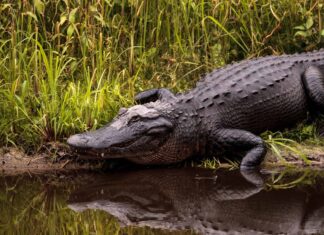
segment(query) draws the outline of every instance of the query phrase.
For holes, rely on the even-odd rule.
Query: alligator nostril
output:
[[[90,138],[87,136],[82,136],[80,137],[81,141],[85,144],[88,143]]]

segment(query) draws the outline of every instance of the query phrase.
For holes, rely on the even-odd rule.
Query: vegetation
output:
[[[0,145],[21,145],[27,150],[36,150],[46,141],[62,141],[71,133],[97,128],[112,118],[120,106],[131,105],[134,93],[148,88],[165,86],[177,91],[188,89],[198,80],[200,75],[232,61],[256,56],[307,51],[323,47],[324,25],[323,27],[324,5],[318,0],[282,0],[278,1],[256,0],[215,1],[211,0],[161,0],[157,1],[139,0],[46,0],[3,0],[0,4]]]

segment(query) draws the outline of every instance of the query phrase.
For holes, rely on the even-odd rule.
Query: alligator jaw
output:
[[[109,156],[109,150],[104,148],[100,149],[93,149],[95,148],[89,146],[88,144],[91,138],[91,137],[85,134],[76,134],[68,138],[67,142],[70,146],[73,151],[74,152],[83,157],[88,156],[92,158],[98,159],[107,158],[118,158],[113,156]]]
[[[135,157],[133,152],[129,148],[139,140],[143,138],[143,136],[121,142],[110,143],[105,146],[98,146],[94,145],[94,137],[85,133],[79,134],[73,135],[67,139],[68,144],[74,152],[83,157],[90,157],[93,159],[107,159],[126,158],[130,158]],[[143,150],[141,153],[144,154],[153,154],[154,151]],[[99,144],[96,142],[95,140],[95,144]]]
[[[71,146],[72,151],[76,153],[77,155],[82,157],[83,158],[91,159],[95,160],[100,159],[112,159],[121,158],[123,157],[115,154],[110,154],[110,151],[106,149],[98,150],[98,149],[73,147]]]
[[[105,153],[103,152],[99,152],[98,150],[94,151],[92,147],[90,147],[87,145],[90,140],[90,136],[89,136],[85,134],[75,134],[77,135],[73,135],[68,138],[67,143],[71,148],[73,151],[74,152],[83,157],[89,157],[97,159],[102,159],[105,155]]]

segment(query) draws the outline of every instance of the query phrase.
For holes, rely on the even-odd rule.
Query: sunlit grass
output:
[[[287,151],[294,154],[298,156],[307,164],[309,164],[309,160],[307,158],[306,154],[302,151],[295,147],[298,143],[295,141],[291,139],[280,137],[273,137],[272,135],[268,135],[268,137],[265,141],[267,145],[269,150],[277,156],[280,162],[284,163],[288,163],[282,155],[282,151]]]
[[[289,161],[287,161],[287,153],[300,160],[301,160],[304,165],[310,165],[311,162],[308,156],[310,149],[314,148],[314,153],[316,146],[322,146],[322,138],[317,134],[319,134],[315,124],[310,124],[300,123],[296,128],[273,133],[274,132],[266,132],[261,135],[265,142],[269,151],[270,151],[272,155],[276,157],[279,163],[286,166],[291,165]]]
[[[21,73],[21,75],[13,79],[11,83],[4,84],[4,89],[1,90],[4,114],[0,122],[4,122],[2,132],[5,136],[5,142],[32,145],[39,144],[39,141],[48,141],[61,140],[60,138],[76,131],[83,131],[90,128],[96,128],[101,125],[100,121],[111,119],[115,114],[119,106],[130,104],[130,99],[127,94],[122,95],[121,89],[123,80],[122,74],[118,74],[112,79],[108,73],[108,70],[104,69],[101,72],[99,69],[91,70],[87,67],[84,68],[84,74],[81,80],[73,77],[67,79],[69,73],[73,74],[71,67],[75,61],[75,58],[70,57],[65,54],[60,54],[51,48],[45,50],[39,42],[32,38],[26,46],[32,48],[34,44],[35,46],[30,57],[22,58],[22,68],[16,73]],[[35,65],[41,65],[38,71],[33,67],[31,69],[30,66]]]
[[[222,161],[218,158],[214,157],[212,158],[208,158],[201,161],[202,162],[197,165],[200,167],[211,169],[218,169],[222,168],[232,170],[239,169],[239,161],[237,160],[232,160],[228,158],[224,157],[222,157],[223,161]]]

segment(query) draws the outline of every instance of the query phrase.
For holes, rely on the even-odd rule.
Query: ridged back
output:
[[[228,65],[223,68],[215,70],[198,82],[195,88],[183,96],[182,102],[189,103],[194,98],[199,115],[203,117],[206,122],[207,127],[216,125],[220,125],[225,127],[243,129],[258,133],[263,131],[276,129],[284,127],[305,117],[308,110],[307,98],[302,81],[302,77],[306,68],[311,65],[324,65],[324,50],[300,54],[276,56],[270,56],[248,60]]]

